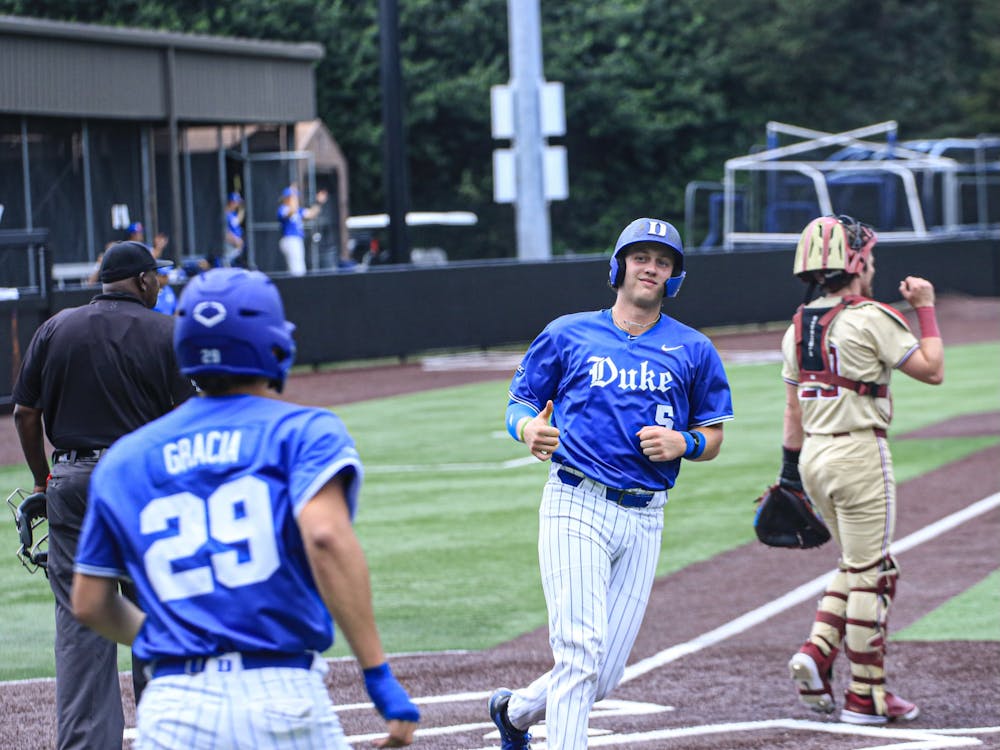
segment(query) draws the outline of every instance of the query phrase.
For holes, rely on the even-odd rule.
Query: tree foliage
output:
[[[721,178],[723,162],[761,142],[770,119],[833,132],[891,119],[898,121],[902,138],[967,137],[1000,129],[1000,6],[989,0],[622,0],[611,3],[541,1],[545,78],[565,83],[568,133],[559,139],[569,151],[570,200],[551,204],[555,251],[606,249],[625,222],[644,213],[682,220],[685,185],[691,180]],[[481,217],[472,244],[452,251],[452,256],[485,257],[513,255],[513,208],[492,203],[492,151],[507,144],[494,142],[490,133],[490,86],[509,80],[507,0],[398,0],[411,201],[414,210],[473,210]],[[317,41],[326,51],[316,70],[318,111],[346,153],[351,169],[351,207],[354,214],[384,210],[378,3],[347,0],[108,0],[100,4],[71,0],[0,0],[0,13],[85,22],[284,41]]]

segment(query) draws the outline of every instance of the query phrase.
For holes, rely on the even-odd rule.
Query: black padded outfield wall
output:
[[[298,364],[316,364],[389,357],[405,358],[433,350],[488,347],[528,342],[552,319],[562,314],[611,306],[614,296],[608,285],[608,258],[592,256],[537,263],[502,261],[417,268],[407,266],[376,268],[363,272],[329,273],[275,280],[284,297],[287,317],[297,325]],[[787,248],[748,251],[691,253],[686,259],[687,277],[678,297],[666,301],[665,311],[691,326],[703,328],[788,320],[803,297],[804,285],[791,275],[792,250]],[[932,279],[939,294],[956,293],[978,296],[1000,296],[1000,242],[994,238],[919,245],[881,245],[877,250],[876,298],[889,302],[898,301],[898,282],[909,273]],[[0,401],[11,391],[12,350],[22,350],[46,312],[35,302],[20,300],[0,304]],[[88,302],[95,288],[52,291],[50,312]],[[16,327],[17,347],[11,340],[11,311],[21,311]]]
[[[382,357],[404,357],[434,349],[486,347],[530,341],[551,319],[562,314],[611,306],[615,295],[608,285],[608,259],[592,256],[539,263],[503,262],[423,268],[394,269],[276,280],[285,300],[288,317],[296,323],[299,363],[318,363]],[[664,310],[685,323],[702,328],[788,320],[802,299],[806,287],[791,274],[793,254],[790,249],[692,254],[686,258],[687,277],[678,296],[665,302]],[[977,296],[1000,296],[1000,242],[981,240],[932,245],[882,245],[877,251],[876,297],[887,302],[899,301],[898,284],[908,274],[925,276],[934,282],[939,293],[959,293]]]

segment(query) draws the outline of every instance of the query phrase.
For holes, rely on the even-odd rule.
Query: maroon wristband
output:
[[[916,308],[916,313],[921,331],[921,338],[937,337],[940,338],[941,334],[937,322],[935,308],[932,306],[922,306]]]

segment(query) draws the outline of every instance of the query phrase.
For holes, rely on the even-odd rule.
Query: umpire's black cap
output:
[[[124,241],[113,244],[104,252],[98,277],[103,284],[128,278],[151,270],[171,267],[173,262],[155,259],[149,247],[137,241]]]

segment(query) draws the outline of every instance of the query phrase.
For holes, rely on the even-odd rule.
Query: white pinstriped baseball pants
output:
[[[237,654],[221,659],[209,659],[203,672],[192,675],[174,675],[155,678],[148,683],[137,710],[137,750],[253,750],[259,748],[278,750],[350,750],[324,682],[327,666],[325,660],[317,656],[311,669],[277,667],[243,670]]]
[[[647,607],[659,555],[666,492],[656,493],[649,508],[624,508],[608,500],[595,484],[585,480],[577,488],[562,483],[555,474],[559,467],[554,465],[543,491],[540,510],[539,557],[543,588],[548,608],[550,641],[555,667],[527,687],[513,692],[507,714],[514,725],[525,729],[545,718],[548,750],[579,750],[587,747],[588,718],[593,704],[606,696],[619,683]]]
[[[305,275],[307,271],[305,257],[305,247],[304,240],[300,237],[291,235],[282,237],[279,241],[279,248],[285,258],[288,272],[294,276],[300,276]]]

